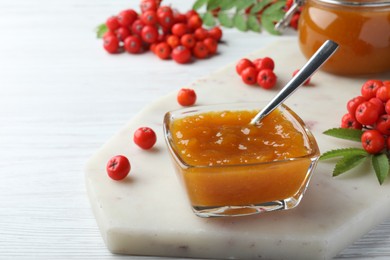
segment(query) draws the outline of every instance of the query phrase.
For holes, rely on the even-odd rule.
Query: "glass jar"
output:
[[[325,41],[329,39],[338,43],[340,47],[336,53],[327,62],[321,69],[331,73],[345,75],[361,75],[385,72],[390,71],[390,1],[382,0],[306,0],[302,9],[298,29],[299,45],[302,52],[307,58],[311,57],[315,52]]]

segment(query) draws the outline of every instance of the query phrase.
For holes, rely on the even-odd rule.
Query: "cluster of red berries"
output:
[[[274,87],[276,83],[277,79],[276,75],[273,70],[275,66],[273,59],[268,57],[259,58],[252,61],[246,58],[240,59],[236,65],[236,71],[241,77],[242,81],[246,84],[251,85],[255,85],[256,83],[263,88],[270,89]]]
[[[385,81],[377,80],[368,80],[361,86],[361,95],[353,98],[347,102],[347,107],[348,113],[343,116],[341,122],[341,128],[348,128],[359,129],[363,130],[362,138],[361,139],[363,148],[369,153],[374,154],[380,153],[384,148],[390,149],[390,80]]]
[[[139,14],[133,9],[122,10],[118,15],[108,18],[106,22],[106,26],[108,30],[103,37],[105,50],[110,53],[117,53],[123,51],[134,54],[143,52],[150,50],[162,59],[173,59],[179,63],[187,63],[191,61],[192,57],[203,59],[211,56],[217,52],[217,48],[222,36],[222,31],[218,26],[208,30],[203,27],[203,22],[197,11],[191,10],[185,13],[181,13],[173,9],[169,6],[160,6],[160,0],[142,0],[140,5],[141,13]]]

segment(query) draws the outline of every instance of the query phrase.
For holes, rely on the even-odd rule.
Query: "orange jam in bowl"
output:
[[[312,56],[315,52],[325,41],[329,39],[338,43],[340,47],[336,53],[323,65],[322,70],[332,73],[342,75],[361,75],[378,73],[390,71],[390,2],[383,0],[307,0],[303,6],[299,22],[299,44],[302,52],[308,58]]]
[[[319,150],[314,138],[297,115],[286,106],[282,106],[263,119],[259,124],[253,126],[249,124],[251,120],[258,112],[259,104],[237,104],[227,105],[196,107],[166,113],[164,121],[165,137],[179,177],[184,186],[194,212],[201,217],[247,215],[267,211],[293,208],[299,203],[308,184],[311,175],[319,156]]]

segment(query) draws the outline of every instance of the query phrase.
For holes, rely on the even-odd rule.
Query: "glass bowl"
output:
[[[238,216],[255,214],[270,211],[295,208],[299,203],[306,189],[320,154],[316,140],[299,117],[285,105],[281,106],[255,126],[250,126],[249,122],[265,103],[248,104],[228,104],[192,107],[166,113],[164,120],[164,129],[165,139],[177,174],[189,199],[192,209],[197,216],[204,217]]]

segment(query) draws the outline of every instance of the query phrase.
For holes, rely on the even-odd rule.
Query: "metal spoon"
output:
[[[251,120],[250,124],[254,125],[262,120],[266,116],[269,114],[282,103],[300,86],[318,69],[322,66],[322,64],[330,58],[338,48],[338,44],[328,39],[317,51],[309,60],[305,65],[286,85],[255,117]]]

